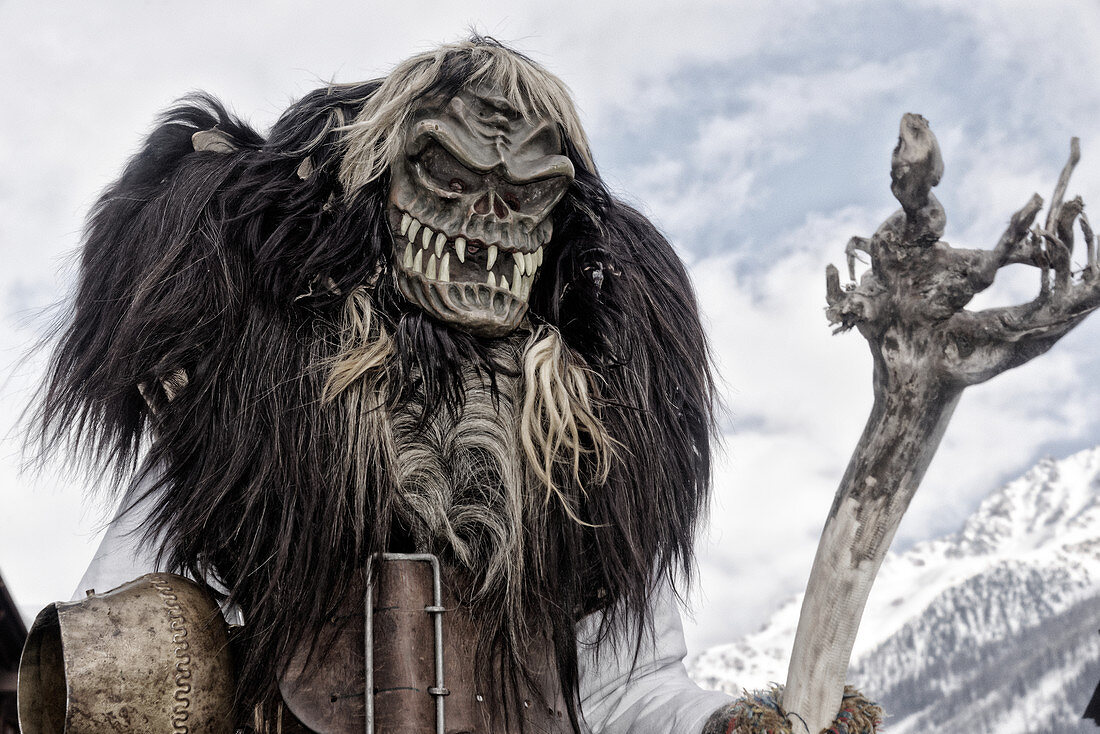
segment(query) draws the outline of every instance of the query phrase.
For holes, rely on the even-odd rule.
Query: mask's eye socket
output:
[[[483,187],[483,176],[470,170],[463,165],[452,155],[436,142],[432,140],[414,161],[415,167],[421,174],[421,178],[426,185],[440,195],[452,199],[458,195],[472,193]]]
[[[497,188],[498,194],[511,211],[527,213],[537,216],[549,211],[561,198],[570,185],[571,179],[566,176],[556,176],[519,185],[502,181]]]

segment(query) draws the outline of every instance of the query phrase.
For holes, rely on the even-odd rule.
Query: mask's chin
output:
[[[407,300],[432,316],[454,327],[475,335],[485,337],[498,337],[506,335],[516,329],[527,311],[527,303],[516,298],[498,288],[491,288],[487,285],[453,281],[447,282],[428,278],[422,273],[406,270],[399,261],[395,267],[398,289]]]

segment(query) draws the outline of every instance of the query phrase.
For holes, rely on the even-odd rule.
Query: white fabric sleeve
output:
[[[144,534],[143,526],[155,506],[157,499],[153,496],[147,496],[128,511],[112,520],[77,588],[74,593],[73,600],[83,599],[88,591],[106,592],[145,574],[159,571],[156,562],[156,542],[143,542]],[[120,509],[128,507],[133,500],[146,492],[159,477],[159,471],[153,470],[129,488],[120,503]]]
[[[591,734],[698,734],[707,720],[715,711],[734,699],[723,692],[703,690],[689,678],[683,661],[687,653],[680,614],[672,591],[666,588],[655,597],[652,610],[653,634],[643,634],[638,655],[634,656],[635,631],[629,630],[619,645],[605,643],[598,648],[593,643],[600,619],[598,614],[581,621],[578,643],[580,704],[584,725]]]

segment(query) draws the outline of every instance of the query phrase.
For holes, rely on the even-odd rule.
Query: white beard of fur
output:
[[[434,552],[483,578],[482,593],[503,583],[510,599],[523,575],[525,541],[540,539],[545,524],[546,502],[530,502],[523,453],[518,440],[518,380],[502,375],[497,376],[498,400],[494,403],[486,380],[469,368],[463,376],[465,404],[460,417],[442,411],[423,429],[418,424],[421,406],[413,404],[400,405],[391,419],[397,455],[393,466],[400,502],[396,510],[416,537],[418,550]]]
[[[359,486],[358,510],[363,511],[366,496],[393,496],[395,515],[413,535],[418,551],[432,552],[480,580],[474,600],[502,589],[512,623],[523,623],[523,580],[526,560],[545,556],[537,546],[546,539],[552,499],[561,502],[567,515],[578,523],[577,509],[555,481],[555,475],[573,478],[585,492],[580,470],[583,455],[590,454],[596,484],[606,479],[611,442],[593,408],[592,372],[561,341],[556,329],[543,327],[499,340],[492,348],[494,361],[507,369],[496,373],[496,401],[487,378],[469,364],[463,371],[464,406],[458,416],[443,408],[424,426],[419,420],[423,407],[417,398],[388,410],[384,406],[393,342],[372,314],[369,296],[361,289],[347,298],[342,355],[331,368],[325,399],[341,401],[350,420],[346,462],[354,477],[371,476],[366,467],[382,465],[390,487]]]

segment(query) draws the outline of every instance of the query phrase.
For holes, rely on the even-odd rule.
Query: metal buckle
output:
[[[364,692],[366,719],[366,734],[374,734],[373,626],[373,598],[372,569],[375,558],[385,561],[402,560],[430,563],[433,575],[433,604],[424,608],[425,612],[432,616],[434,627],[435,686],[428,689],[428,693],[435,699],[436,719],[436,734],[445,734],[444,698],[451,693],[444,685],[442,614],[446,611],[442,604],[441,572],[438,558],[433,554],[380,553],[370,557],[367,564],[366,573],[367,582],[364,603],[365,635],[365,688]]]

